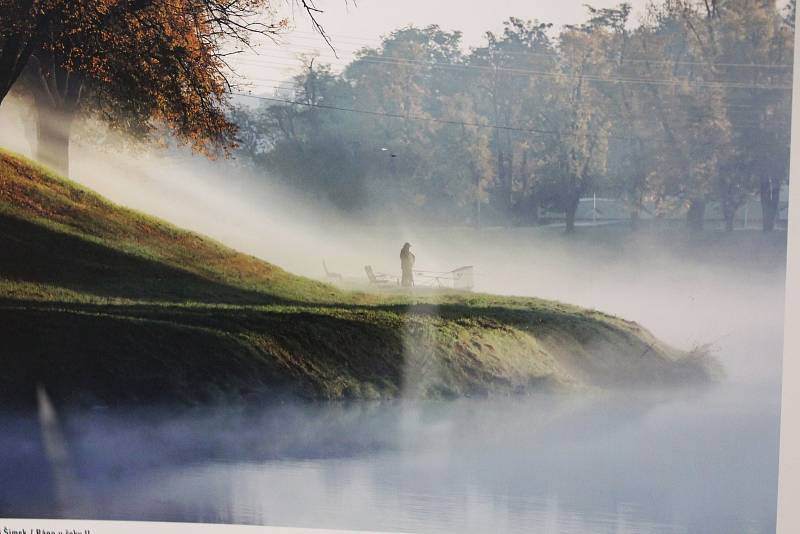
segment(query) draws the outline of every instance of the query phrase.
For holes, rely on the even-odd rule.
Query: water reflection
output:
[[[79,508],[57,512],[60,516],[117,519],[222,522],[395,531],[450,532],[543,532],[574,533],[773,532],[777,480],[778,388],[727,385],[696,393],[596,394],[575,398],[542,396],[505,400],[312,406],[280,405],[260,411],[229,409],[164,416],[151,412],[119,414],[72,414],[62,418],[85,501]],[[17,421],[4,427],[3,461],[13,460],[13,473],[44,472],[42,452],[31,436],[37,425]],[[22,492],[7,484],[0,489],[2,514],[53,516],[52,480],[44,475]]]

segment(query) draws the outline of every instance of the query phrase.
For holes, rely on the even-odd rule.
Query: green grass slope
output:
[[[57,401],[89,404],[109,404],[162,402],[201,403],[228,400],[263,400],[285,395],[311,399],[380,398],[440,398],[596,387],[643,387],[707,382],[718,370],[706,354],[681,352],[663,344],[634,323],[592,311],[543,300],[454,293],[418,295],[353,293],[291,274],[264,261],[237,252],[207,238],[120,206],[19,156],[0,152],[0,340],[0,401],[7,405],[31,403],[35,385],[42,382]]]

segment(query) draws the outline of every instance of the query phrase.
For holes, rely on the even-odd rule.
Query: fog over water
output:
[[[652,394],[452,402],[310,407],[280,406],[249,414],[227,409],[192,414],[66,414],[66,437],[77,471],[77,484],[64,496],[39,450],[34,422],[3,419],[3,469],[29,474],[17,485],[0,489],[0,511],[5,515],[228,522],[293,526],[429,532],[637,532],[774,532],[775,489],[777,476],[777,403],[773,395],[750,388],[723,388],[694,395]]]
[[[267,407],[262,411],[223,408],[185,413],[59,413],[74,477],[67,499],[45,454],[36,417],[0,415],[0,478],[8,480],[26,473],[19,485],[0,484],[0,515],[203,521],[421,532],[683,533],[774,532],[775,519],[780,370],[783,326],[783,249],[778,239],[735,232],[714,242],[677,242],[673,233],[626,239],[601,231],[569,241],[557,229],[425,228],[403,219],[400,209],[380,223],[353,221],[243,171],[230,162],[208,162],[176,152],[149,153],[105,152],[74,144],[72,176],[115,201],[158,216],[303,275],[323,279],[322,262],[349,278],[362,279],[366,263],[385,273],[399,274],[398,252],[404,240],[413,243],[419,269],[435,271],[474,265],[477,291],[549,298],[601,310],[641,323],[660,338],[683,350],[707,344],[726,369],[724,382],[707,390],[592,394],[576,397],[533,397],[480,401]],[[24,136],[3,132],[2,143],[25,153]]]

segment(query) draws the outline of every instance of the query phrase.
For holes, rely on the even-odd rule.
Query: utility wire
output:
[[[690,80],[683,78],[675,80],[665,79],[606,77],[589,74],[566,74],[562,72],[555,72],[539,71],[519,68],[453,64],[403,58],[391,58],[376,56],[362,56],[359,60],[390,66],[415,65],[453,70],[470,71],[480,71],[486,73],[508,73],[522,76],[577,79],[595,82],[610,83],[622,83],[642,85],[677,86],[686,84],[691,86],[722,89],[727,88],[779,90],[788,91],[792,89],[792,85],[778,85],[758,84],[724,81],[710,81]],[[288,58],[278,57],[270,57],[268,61],[261,63],[265,65],[279,61],[292,61]]]
[[[307,107],[340,111],[375,116],[379,116],[407,120],[414,120],[461,126],[466,126],[535,134],[577,137],[599,137],[599,134],[589,133],[583,134],[553,130],[538,129],[472,122],[468,122],[432,117],[428,117],[370,110],[365,110],[313,103],[241,93],[230,93],[238,96],[247,97],[265,101],[303,106]],[[608,138],[630,141],[636,140],[636,138],[607,134]]]
[[[793,63],[757,63],[727,62],[712,62],[702,61],[661,59],[638,57],[623,57],[622,62],[661,64],[671,65],[678,64],[682,65],[734,67],[757,68],[793,68]],[[344,39],[340,37],[332,36],[336,40],[343,41],[352,46],[360,47],[347,50],[341,48],[337,49],[353,54],[365,49],[380,49],[382,42],[376,45],[350,39]],[[536,57],[559,58],[558,54],[542,52],[499,50],[497,55],[504,56]],[[314,36],[295,29],[291,34],[286,35],[288,39],[314,40]],[[300,43],[307,51],[312,52],[320,49]],[[471,53],[477,50],[485,49],[485,47],[472,47]],[[289,47],[296,45],[289,43]],[[464,56],[469,57],[470,53]]]
[[[274,97],[240,93],[229,93],[233,95],[249,98],[301,105],[307,107],[315,107],[323,109],[332,109],[342,111],[349,111],[357,113],[370,114],[383,114],[383,112],[345,108],[340,108],[332,106],[318,105],[298,101],[282,99],[278,97],[282,91],[290,91],[295,94],[296,88],[274,85],[264,85],[262,89],[270,89],[274,91],[275,95]],[[762,122],[734,120],[735,126],[742,127],[758,128],[763,126]],[[394,118],[443,122],[447,119],[437,119],[429,117],[408,117],[397,114],[396,118],[393,114],[388,114]],[[454,121],[449,121],[448,124],[454,124],[468,126],[490,128],[494,125],[479,123],[470,123]],[[609,134],[609,138],[628,141],[638,139],[638,137],[626,137]],[[530,130],[519,128],[496,126],[500,129],[507,129],[519,132],[527,132]],[[656,128],[661,124],[656,121],[652,121],[649,125]],[[551,134],[570,135],[577,135],[574,134],[550,131]],[[537,130],[530,133],[548,133],[544,130]],[[674,127],[678,123],[673,123]]]
[[[245,81],[250,82],[258,82],[258,89],[265,89],[276,88],[297,90],[302,89],[303,85],[298,83],[294,76],[280,79],[274,78],[265,78],[250,76],[245,76],[241,75],[240,77]],[[765,105],[743,104],[737,104],[735,99],[726,103],[723,107],[730,109],[764,109]],[[267,82],[277,84],[275,85],[266,85],[260,82]]]

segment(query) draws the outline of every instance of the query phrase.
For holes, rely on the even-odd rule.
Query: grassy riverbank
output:
[[[93,192],[15,155],[0,152],[0,335],[4,341],[1,348],[0,401],[13,404],[30,403],[36,383],[44,383],[56,401],[92,404],[173,401],[190,404],[233,399],[267,399],[283,394],[313,399],[435,397],[521,393],[541,389],[569,390],[590,387],[643,387],[706,382],[716,374],[716,364],[702,352],[685,353],[666,346],[633,322],[551,301],[465,293],[379,294],[347,291],[291,274],[260,259],[233,251],[220,243],[112,203]]]

